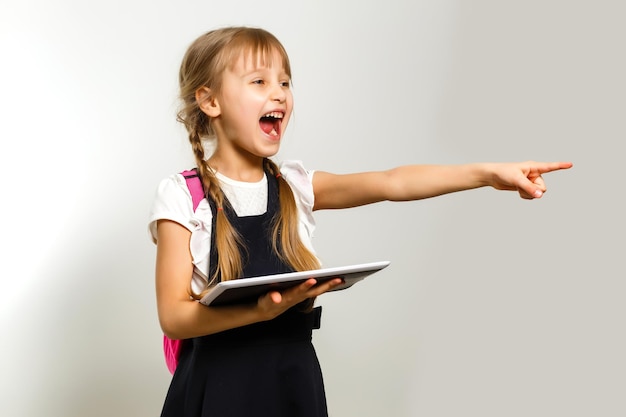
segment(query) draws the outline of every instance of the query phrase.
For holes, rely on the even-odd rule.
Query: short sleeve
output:
[[[211,241],[212,215],[209,203],[205,198],[201,200],[194,213],[193,209],[191,195],[187,186],[185,178],[179,174],[174,174],[160,181],[151,209],[149,219],[149,231],[153,242],[156,243],[157,235],[156,225],[158,220],[170,220],[180,224],[191,232],[190,249],[194,266],[194,273],[192,279],[193,290],[199,292],[203,287],[209,272],[209,258]]]
[[[191,232],[190,247],[194,269],[191,283],[193,291],[198,293],[203,289],[209,274],[212,225],[212,214],[210,206],[206,198],[201,200],[195,212],[193,211],[191,195],[187,187],[185,178],[179,174],[174,174],[159,182],[149,216],[149,230],[153,243],[157,238],[157,221],[166,219],[180,224]],[[313,171],[307,171],[300,161],[285,161],[280,166],[281,174],[290,186],[293,192],[298,212],[298,231],[303,244],[313,253],[315,253],[312,242],[315,225],[313,214],[314,197],[312,183]]]
[[[303,242],[308,249],[315,253],[312,243],[315,227],[315,220],[313,215],[314,197],[312,181],[314,171],[309,171],[305,169],[301,161],[293,160],[288,160],[280,163],[280,168],[281,174],[285,179],[292,189],[298,210],[299,218],[299,230],[300,236]]]
[[[149,229],[153,242],[156,242],[157,235],[156,224],[158,220],[170,220],[180,224],[192,232],[193,228],[192,220],[193,210],[191,200],[191,196],[186,186],[184,178],[178,174],[174,174],[162,180],[157,187],[156,194],[151,208],[149,220]]]

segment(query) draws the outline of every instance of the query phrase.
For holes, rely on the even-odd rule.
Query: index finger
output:
[[[536,164],[530,168],[542,173],[546,173],[559,170],[568,169],[573,166],[573,162],[544,162],[542,163],[534,163]]]

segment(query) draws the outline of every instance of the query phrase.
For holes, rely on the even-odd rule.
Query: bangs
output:
[[[222,56],[224,68],[232,69],[237,63],[239,58],[243,56],[243,62],[245,66],[250,64],[271,67],[278,65],[282,66],[286,74],[291,78],[291,70],[289,60],[286,51],[280,42],[272,35],[267,32],[260,30],[249,30],[241,32],[234,36],[229,43],[228,47],[223,49],[224,55]],[[280,61],[275,63],[277,53]]]

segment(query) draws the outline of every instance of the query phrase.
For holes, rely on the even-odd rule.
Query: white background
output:
[[[542,200],[527,202],[510,193],[481,189],[413,203],[387,203],[341,212],[319,212],[315,245],[326,266],[381,260],[393,261],[390,267],[346,292],[320,296],[324,309],[323,326],[314,337],[324,372],[331,416],[447,416],[626,416],[625,251],[623,144],[626,137],[625,8],[622,1],[492,0],[459,1],[138,1],[2,0],[0,12],[0,168],[2,177],[0,245],[0,414],[4,417],[41,416],[158,416],[170,378],[164,363],[154,301],[153,271],[155,250],[147,231],[147,218],[156,185],[164,177],[192,165],[184,130],[175,121],[178,65],[188,44],[206,30],[231,24],[261,26],[278,35],[292,59],[296,108],[279,159],[301,159],[308,168],[340,172],[382,169],[402,164],[527,160],[572,160],[575,168],[546,176],[549,191]]]

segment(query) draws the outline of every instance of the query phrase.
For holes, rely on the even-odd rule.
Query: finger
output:
[[[543,190],[539,187],[532,181],[529,178],[522,176],[519,180],[517,184],[518,191],[521,197],[527,199],[540,198],[543,194]]]
[[[520,189],[519,194],[522,199],[531,200],[535,199],[536,198],[526,193],[525,191],[521,190]]]
[[[280,292],[276,291],[272,291],[268,294],[272,302],[276,304],[280,304],[282,300],[282,295]]]
[[[309,289],[317,284],[317,280],[313,278],[310,278],[302,284],[301,287],[303,287],[303,289]]]
[[[283,291],[283,298],[292,299],[306,298],[309,290],[317,284],[317,280],[313,278],[309,278],[304,282],[296,286]]]
[[[568,169],[572,167],[574,163],[568,162],[551,162],[547,163],[538,163],[532,168],[537,171],[541,174],[559,170]]]
[[[307,294],[309,298],[317,296],[329,291],[338,286],[342,284],[345,281],[341,278],[336,278],[317,285],[310,290]]]
[[[530,179],[538,189],[542,191],[544,194],[547,189],[544,179],[540,176],[535,177],[537,178],[530,178]]]

